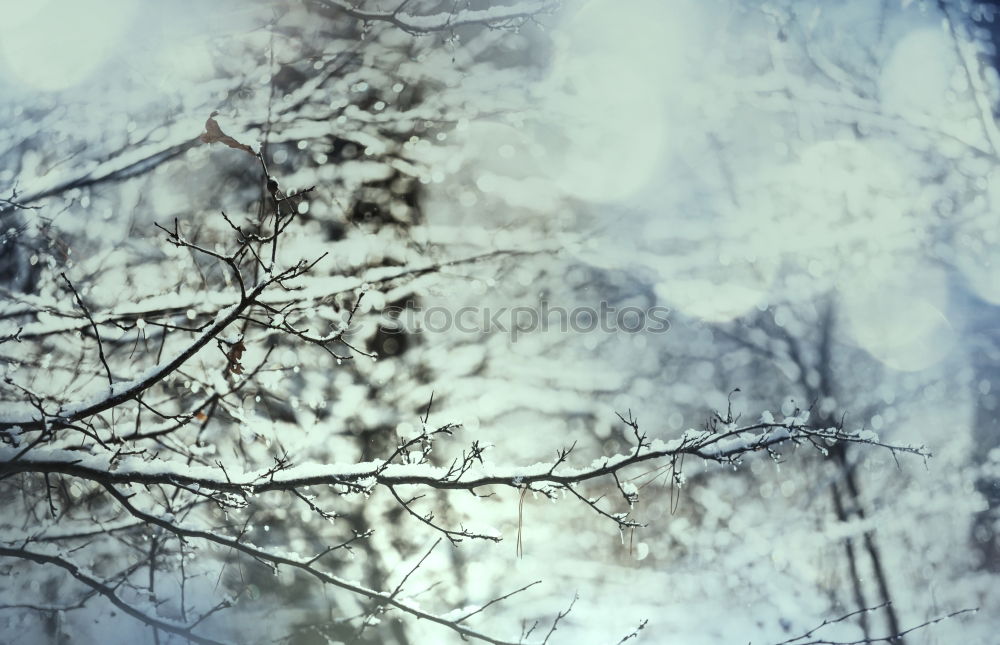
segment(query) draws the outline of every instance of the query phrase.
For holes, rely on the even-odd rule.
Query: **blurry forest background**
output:
[[[210,341],[139,403],[106,411],[92,437],[67,439],[61,451],[107,441],[122,461],[154,458],[206,471],[222,461],[265,469],[279,462],[345,464],[383,458],[429,425],[455,432],[404,457],[446,465],[477,441],[493,464],[531,466],[572,445],[575,465],[635,448],[629,410],[651,439],[669,440],[714,418],[748,424],[789,418],[859,430],[892,445],[926,445],[930,460],[865,445],[783,446],[780,459],[754,454],[735,467],[688,458],[682,477],[658,461],[589,487],[608,517],[569,496],[499,487],[488,497],[443,490],[249,497],[228,507],[192,488],[130,487],[155,517],[234,535],[261,548],[304,555],[350,540],[322,562],[336,576],[390,592],[404,580],[408,602],[456,618],[537,579],[544,581],[475,615],[477,631],[515,636],[538,619],[537,638],[578,597],[549,642],[615,643],[649,620],[635,638],[644,643],[778,643],[859,608],[882,606],[819,631],[832,642],[866,642],[968,607],[980,609],[892,640],[910,645],[995,643],[1000,608],[1000,142],[997,7],[969,0],[563,0],[303,0],[53,0],[5,3],[0,30],[0,414],[4,436],[0,485],[0,641],[23,643],[184,643],[186,638],[135,619],[60,569],[10,555],[25,544],[100,572],[147,614],[182,623],[227,599],[197,630],[228,643],[460,643],[458,633],[339,589],[311,585],[248,556],[128,515],[105,485],[70,475],[17,470],[19,419],[45,401],[86,401],[114,381],[132,382],[222,317],[240,288],[226,264],[186,243],[225,255],[280,200],[287,210],[278,259],[319,261],[250,320]],[[666,333],[539,330],[524,333],[393,330],[382,314],[396,307],[558,307],[669,307]],[[280,188],[268,187],[259,161],[239,148],[199,139],[212,113],[221,130],[260,154]],[[334,353],[289,331],[346,330]],[[615,519],[634,487],[634,530]],[[257,285],[266,259],[241,258]],[[430,523],[455,529],[455,546]]]

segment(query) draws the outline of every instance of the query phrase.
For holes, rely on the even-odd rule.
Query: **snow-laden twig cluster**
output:
[[[500,541],[500,533],[448,525],[414,506],[429,491],[466,491],[482,497],[504,488],[536,492],[554,499],[566,495],[623,529],[642,526],[629,512],[639,493],[623,475],[640,467],[669,465],[680,483],[683,458],[733,465],[758,452],[776,459],[781,446],[809,445],[821,451],[836,443],[868,444],[895,452],[929,456],[921,447],[885,444],[869,433],[809,426],[806,415],[739,426],[731,413],[715,416],[703,430],[691,430],[671,441],[651,440],[631,414],[618,416],[635,438],[630,452],[603,457],[586,464],[572,464],[575,444],[559,450],[552,460],[528,466],[505,466],[489,462],[488,448],[473,439],[456,459],[437,464],[433,457],[438,441],[452,440],[460,425],[429,426],[431,400],[422,420],[422,429],[382,458],[358,463],[300,463],[286,454],[265,469],[249,469],[237,459],[207,461],[199,457],[196,438],[211,416],[260,372],[270,353],[257,365],[245,369],[241,362],[253,327],[281,333],[293,341],[319,344],[338,360],[350,358],[327,347],[339,343],[347,352],[366,353],[345,341],[343,333],[355,316],[360,295],[348,312],[345,327],[329,336],[315,336],[266,299],[272,291],[296,294],[296,280],[305,277],[321,258],[298,260],[282,267],[279,243],[296,213],[281,210],[284,199],[275,201],[272,217],[250,229],[226,216],[236,244],[230,251],[209,248],[185,235],[178,224],[162,228],[169,243],[215,259],[229,270],[236,288],[235,303],[221,308],[192,331],[193,338],[180,350],[128,381],[117,381],[101,347],[97,321],[115,318],[91,314],[70,282],[70,288],[98,342],[101,368],[112,383],[89,400],[55,404],[25,388],[25,412],[6,412],[0,424],[7,445],[0,447],[0,480],[18,477],[24,490],[42,492],[51,518],[61,513],[53,499],[53,481],[82,483],[101,504],[102,514],[127,515],[136,521],[119,530],[138,526],[175,539],[182,553],[188,544],[208,543],[243,555],[274,570],[294,570],[320,585],[341,589],[372,603],[358,630],[390,609],[441,625],[464,637],[491,643],[527,643],[531,633],[510,640],[469,627],[465,622],[493,605],[527,589],[530,584],[457,616],[437,614],[420,608],[404,594],[405,579],[391,591],[380,591],[334,574],[324,566],[331,554],[349,551],[355,542],[372,537],[372,527],[314,553],[302,554],[253,543],[243,527],[210,528],[196,519],[213,507],[223,512],[248,508],[260,495],[286,495],[290,504],[302,502],[310,512],[330,522],[340,517],[316,491],[331,491],[335,499],[353,495],[364,499],[384,489],[414,521],[438,531],[453,544],[469,539]],[[219,643],[199,629],[207,619],[235,602],[229,598],[185,621],[165,620],[120,587],[134,573],[134,567],[111,573],[91,571],[75,562],[71,552],[97,541],[97,532],[61,537],[51,532],[57,521],[4,543],[0,555],[62,569],[89,589],[80,602],[98,594],[141,622],[199,643]],[[214,389],[183,413],[159,413],[143,399],[214,341],[220,348],[220,378]],[[614,484],[626,506],[621,511],[582,490],[585,484],[605,480]],[[118,426],[131,406],[135,420],[144,412],[160,417],[157,425],[125,432]],[[540,642],[547,642],[570,609],[556,616]],[[147,567],[166,566],[151,555]],[[239,325],[243,330],[233,337],[230,328]],[[166,438],[178,439],[167,451]]]
[[[292,259],[283,243],[300,218],[296,206],[313,188],[283,193],[258,154],[268,207],[255,218],[223,214],[225,239],[205,241],[178,220],[159,226],[169,245],[220,267],[228,286],[193,293],[150,296],[124,310],[98,311],[86,304],[85,293],[66,277],[67,297],[83,315],[50,316],[25,323],[0,340],[38,345],[70,338],[94,354],[96,370],[77,367],[79,380],[97,379],[101,387],[87,395],[42,393],[8,375],[6,384],[21,402],[0,412],[0,480],[22,494],[4,527],[0,556],[61,570],[87,589],[71,602],[43,610],[71,609],[100,596],[140,622],[198,643],[221,643],[211,632],[211,618],[240,599],[227,597],[195,613],[185,597],[197,577],[186,569],[195,553],[215,548],[278,572],[289,571],[321,589],[334,588],[366,602],[355,635],[390,611],[435,623],[462,637],[492,643],[549,642],[574,603],[541,627],[536,623],[516,637],[503,637],[469,625],[470,620],[538,583],[533,582],[472,608],[440,613],[422,608],[406,585],[444,539],[455,545],[465,540],[501,541],[500,532],[451,523],[419,507],[429,492],[468,493],[484,498],[505,489],[579,501],[584,511],[628,530],[643,526],[631,513],[640,493],[629,477],[644,469],[670,469],[672,484],[683,485],[685,459],[734,466],[758,453],[777,460],[786,447],[805,446],[824,452],[834,445],[853,444],[927,457],[923,447],[887,444],[870,432],[810,423],[804,414],[740,425],[731,410],[714,416],[705,427],[669,440],[651,438],[630,413],[618,417],[634,441],[629,451],[580,463],[575,443],[559,449],[553,458],[526,466],[492,462],[489,447],[473,439],[462,443],[459,457],[438,459],[440,443],[458,441],[460,423],[430,426],[431,400],[417,435],[402,439],[384,455],[363,460],[321,460],[278,449],[265,467],[239,453],[213,454],[205,432],[214,425],[235,432],[245,418],[242,402],[248,388],[271,367],[274,351],[280,344],[317,346],[336,362],[376,353],[350,340],[347,332],[357,323],[366,286],[394,284],[463,263],[479,262],[516,252],[495,251],[449,261],[377,269],[377,275],[331,277],[314,271],[324,255]],[[355,527],[323,547],[305,553],[251,537],[251,517],[262,495],[276,507],[302,508],[306,516],[337,524],[344,516],[336,507],[350,499],[362,503],[383,491],[403,517],[442,536],[391,590],[378,589],[338,572],[336,559],[381,530],[380,526]],[[364,23],[385,22],[412,34],[450,32],[473,23],[491,28],[515,28],[554,6],[547,2],[514,4],[485,11],[421,14],[416,3],[401,1],[393,12],[369,12],[343,0],[316,1]],[[161,155],[176,155],[195,144],[185,139],[98,167],[87,181],[123,175]],[[161,347],[127,359],[150,365],[138,375],[122,378],[126,361],[105,350],[107,344],[145,340],[150,329]],[[136,563],[121,566],[98,559],[121,536],[134,534],[148,540],[148,549]],[[310,313],[340,297],[341,326],[318,332]],[[178,580],[180,603],[167,620],[167,593],[156,593],[154,581]],[[214,362],[214,373],[197,379],[188,373],[196,358]],[[174,379],[194,381],[203,389],[178,394]],[[592,486],[618,493],[613,501],[593,494]],[[134,581],[139,570],[148,570],[148,586],[141,587]],[[229,513],[247,512],[244,523],[229,521]],[[620,642],[638,637],[644,622]],[[22,209],[13,196],[2,203]],[[51,190],[80,185],[75,179]],[[248,347],[262,349],[250,361]]]
[[[455,617],[431,613],[410,602],[403,593],[403,582],[390,592],[379,591],[328,572],[321,564],[331,553],[349,550],[355,541],[370,538],[373,528],[312,554],[299,554],[253,544],[242,529],[216,530],[192,523],[193,510],[208,505],[224,511],[247,508],[260,495],[287,495],[327,521],[337,519],[337,513],[325,509],[314,491],[331,490],[335,497],[352,496],[368,497],[383,488],[412,519],[437,531],[455,545],[465,539],[501,540],[499,533],[448,526],[413,507],[427,490],[466,491],[482,496],[503,488],[537,492],[554,499],[565,494],[582,502],[588,510],[627,529],[642,526],[629,512],[639,493],[623,475],[640,467],[669,465],[679,483],[683,458],[736,466],[749,455],[762,452],[776,459],[782,446],[808,445],[822,451],[837,443],[866,444],[897,452],[929,457],[922,447],[885,444],[871,433],[810,426],[806,414],[740,426],[729,409],[725,416],[716,414],[702,430],[690,430],[671,441],[651,440],[631,413],[618,417],[635,438],[630,452],[603,457],[586,464],[571,464],[575,444],[558,451],[553,460],[528,466],[501,466],[488,461],[488,448],[473,440],[459,456],[441,465],[433,461],[435,443],[453,438],[461,426],[450,423],[436,427],[428,425],[432,401],[428,403],[420,432],[403,440],[385,458],[359,463],[299,463],[285,456],[264,470],[247,470],[237,461],[196,464],[190,454],[160,455],[163,437],[198,429],[201,412],[240,390],[240,380],[253,379],[261,366],[245,371],[232,368],[242,357],[226,351],[220,360],[234,382],[203,399],[187,414],[166,415],[160,428],[122,435],[106,413],[135,401],[239,320],[263,325],[250,314],[268,288],[288,288],[316,263],[301,261],[284,270],[262,261],[259,247],[279,242],[281,228],[271,235],[250,235],[232,224],[240,246],[229,254],[204,250],[233,270],[240,292],[238,303],[220,311],[184,350],[128,384],[113,383],[106,394],[86,403],[52,409],[38,396],[31,397],[36,415],[4,421],[10,444],[1,448],[0,478],[58,478],[87,483],[143,526],[157,529],[182,541],[210,543],[242,554],[271,568],[298,571],[318,583],[356,594],[373,603],[369,618],[391,609],[439,624],[463,636],[493,643],[525,642],[530,633],[512,641],[467,627],[464,621],[527,587],[493,599],[487,605]],[[195,631],[205,619],[231,604],[229,600],[182,624],[163,620],[118,593],[114,576],[103,578],[76,565],[42,529],[2,548],[0,554],[60,568],[140,621],[199,643],[219,642]],[[613,482],[627,508],[618,512],[582,491],[582,485],[603,480]],[[246,285],[239,259],[248,257],[268,277],[254,285]],[[179,233],[178,227],[166,230],[170,243],[205,250]],[[276,325],[282,332],[302,342],[303,333],[290,325]],[[147,492],[161,490],[173,500],[170,504],[157,503]],[[547,642],[569,610],[557,616],[541,642]]]

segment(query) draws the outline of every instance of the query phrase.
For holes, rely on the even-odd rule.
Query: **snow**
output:
[[[342,33],[297,5],[277,14],[251,4],[191,12],[189,33],[150,53],[173,61],[152,75],[141,56],[66,93],[27,97],[26,87],[4,86],[0,191],[16,182],[44,209],[14,214],[3,257],[34,282],[1,306],[0,337],[21,329],[22,343],[3,343],[5,376],[78,414],[116,395],[134,396],[163,414],[212,412],[171,433],[106,449],[69,428],[20,457],[23,464],[56,462],[49,477],[69,492],[53,520],[41,476],[7,477],[5,541],[46,534],[60,542],[38,548],[78,559],[100,575],[131,562],[160,532],[135,528],[114,504],[80,505],[101,492],[82,468],[115,478],[121,491],[157,517],[230,538],[299,563],[369,527],[375,533],[319,560],[318,569],[370,584],[384,598],[440,534],[401,509],[381,480],[443,527],[505,537],[500,545],[473,540],[438,548],[396,597],[458,618],[538,576],[546,581],[468,620],[500,636],[539,619],[542,631],[578,589],[581,601],[556,633],[567,642],[614,642],[651,617],[645,641],[664,633],[684,643],[780,642],[856,605],[844,544],[852,538],[869,602],[879,598],[864,540],[877,541],[895,608],[906,626],[964,606],[983,604],[984,612],[909,635],[907,641],[992,643],[995,577],[976,568],[972,524],[988,503],[977,491],[983,473],[995,470],[980,422],[997,390],[989,352],[996,251],[995,128],[989,107],[1000,97],[983,32],[950,2],[957,43],[934,3],[798,3],[636,2],[631,12],[610,0],[570,6],[513,29],[450,28],[470,19],[497,19],[543,3],[473,4],[450,15],[413,1],[395,16],[412,30],[446,27],[446,34],[413,36],[373,15],[361,41]],[[239,605],[202,626],[237,642],[277,639],[324,616],[367,616],[355,593],[271,571],[218,545],[167,539],[156,577],[157,613],[179,617],[181,549],[190,611],[239,595]],[[273,269],[328,253],[310,274],[261,294],[254,317],[270,327],[225,325],[237,296],[231,271],[164,242],[149,226],[178,219],[186,237],[221,251],[235,243],[220,208],[242,226],[254,225],[261,188],[252,159],[217,146],[187,148],[216,108],[225,131],[253,145],[267,141],[269,171],[286,187],[318,187],[290,228]],[[390,336],[379,329],[381,312],[404,301],[448,310],[536,306],[541,300],[567,307],[667,305],[671,327],[661,333],[428,331]],[[846,494],[830,438],[815,450],[799,426],[842,422],[860,443],[928,444],[938,456],[926,462],[873,445],[853,445],[843,452],[862,494]],[[85,641],[149,639],[96,602],[60,614],[61,629]],[[101,439],[168,430],[174,424],[131,400],[92,420]],[[72,603],[75,589],[43,568],[12,565],[7,595]],[[217,340],[246,342],[243,364],[257,376],[225,374],[225,348],[211,340],[168,376],[172,360],[206,335],[161,331],[163,323],[214,325]],[[371,620],[370,640],[447,641],[451,633],[394,611]],[[665,455],[567,490],[535,481],[615,467],[635,458],[635,436],[613,412],[634,412],[648,443],[638,456]],[[0,420],[21,448],[0,442],[0,460],[11,460],[37,432],[24,429],[39,413],[6,386]],[[323,339],[340,332],[379,359],[339,361],[280,332],[285,322]],[[109,389],[88,326],[55,279],[64,270],[91,306],[117,380]],[[456,421],[464,430],[415,447],[408,463],[384,462],[399,442]],[[0,624],[0,640],[51,639],[21,611]],[[475,441],[487,451],[458,480],[440,481]],[[148,610],[146,567],[120,588]],[[335,519],[327,522],[295,494],[263,491],[294,486]],[[862,632],[851,620],[823,634],[856,641]],[[378,206],[377,218],[347,217],[360,201]],[[344,313],[360,290],[368,293],[348,329]],[[833,510],[835,489],[851,509],[843,522]],[[116,532],[69,540],[75,530],[103,527]],[[554,454],[576,444],[568,459],[553,470]],[[201,495],[221,486],[223,509]],[[684,446],[706,458],[670,460]],[[625,513],[646,528],[620,530]]]

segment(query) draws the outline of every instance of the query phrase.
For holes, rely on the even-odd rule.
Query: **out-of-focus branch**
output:
[[[937,4],[944,18],[944,22],[951,38],[954,49],[970,85],[970,90],[979,113],[981,126],[994,155],[1000,155],[1000,131],[997,127],[992,104],[979,71],[980,66],[968,35],[967,27],[953,19],[948,4],[945,0],[938,0]],[[964,33],[960,34],[959,29]]]
[[[192,631],[193,627],[161,619],[150,613],[139,610],[134,604],[122,599],[116,592],[114,588],[86,572],[77,565],[63,558],[21,548],[11,548],[0,545],[0,557],[14,558],[57,567],[66,571],[77,580],[107,599],[124,613],[146,624],[170,633],[176,634],[200,645],[226,645],[221,641],[202,636]]]
[[[437,262],[389,268],[381,267],[371,269],[358,277],[338,276],[325,276],[312,279],[306,276],[295,286],[286,291],[272,290],[255,299],[258,304],[271,307],[301,306],[348,293],[353,293],[367,284],[375,288],[391,286],[405,281],[440,272],[444,269],[487,262],[493,260],[556,252],[553,248],[542,247],[537,249],[499,249]],[[120,327],[129,327],[139,320],[149,323],[182,315],[194,310],[196,319],[211,318],[217,315],[217,310],[207,310],[205,294],[199,294],[200,298],[194,298],[164,306],[161,298],[155,297],[129,304],[126,310],[93,314],[96,324]],[[68,318],[57,322],[29,323],[20,326],[18,331],[5,339],[22,341],[85,330],[90,324],[86,319]],[[24,309],[19,315],[31,314],[31,309]]]
[[[874,612],[888,607],[888,602],[879,605],[850,612],[837,618],[824,620],[820,624],[799,636],[774,644],[778,645],[873,645],[879,643],[896,643],[901,641],[903,637],[913,632],[961,615],[978,612],[977,608],[962,609],[924,622],[901,631],[883,636],[873,637],[866,637],[854,640],[832,640],[816,636],[817,632],[830,625],[844,622],[857,616]]]
[[[361,4],[344,0],[313,0],[312,4],[317,7],[336,11],[366,23],[387,23],[412,35],[423,35],[454,30],[460,27],[476,25],[494,29],[511,29],[516,28],[544,14],[553,12],[559,5],[559,1],[547,0],[538,0],[507,5],[500,4],[484,9],[469,9],[429,14],[418,14],[410,8],[414,3],[410,0],[397,0],[397,7],[391,11],[368,11],[361,8]]]

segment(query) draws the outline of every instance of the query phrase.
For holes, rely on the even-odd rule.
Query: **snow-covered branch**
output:
[[[483,9],[462,9],[451,12],[446,11],[424,14],[414,12],[414,0],[396,0],[396,8],[391,11],[374,11],[362,9],[361,3],[346,0],[312,0],[312,4],[320,8],[337,11],[365,23],[387,23],[412,35],[424,35],[432,33],[445,32],[472,25],[476,25],[497,29],[513,29],[544,14],[554,12],[560,3],[555,0],[538,0],[505,5],[501,4]]]
[[[395,491],[396,487],[411,486],[442,490],[475,490],[487,487],[526,488],[543,491],[552,486],[570,490],[582,483],[614,475],[634,466],[666,460],[674,462],[685,456],[723,464],[738,464],[744,457],[761,452],[777,458],[776,449],[783,445],[809,445],[821,451],[839,443],[863,444],[926,458],[931,455],[922,447],[886,444],[870,431],[848,432],[838,428],[815,428],[792,419],[784,423],[764,423],[714,430],[693,430],[672,441],[651,441],[641,434],[633,452],[599,459],[585,467],[565,465],[570,449],[561,451],[557,461],[521,467],[501,467],[484,464],[482,449],[475,448],[446,466],[435,466],[423,461],[419,463],[395,463],[392,459],[346,465],[329,464],[295,465],[285,463],[261,472],[244,472],[145,459],[141,455],[124,457],[115,454],[85,455],[77,451],[57,451],[35,450],[30,457],[13,460],[14,448],[4,447],[0,453],[8,458],[0,463],[0,476],[27,473],[62,474],[108,485],[175,486],[198,491],[200,495],[231,494],[246,498],[277,491],[294,491],[323,486],[338,487],[349,493],[369,494],[378,486]],[[440,430],[423,432],[417,439],[426,446]]]

